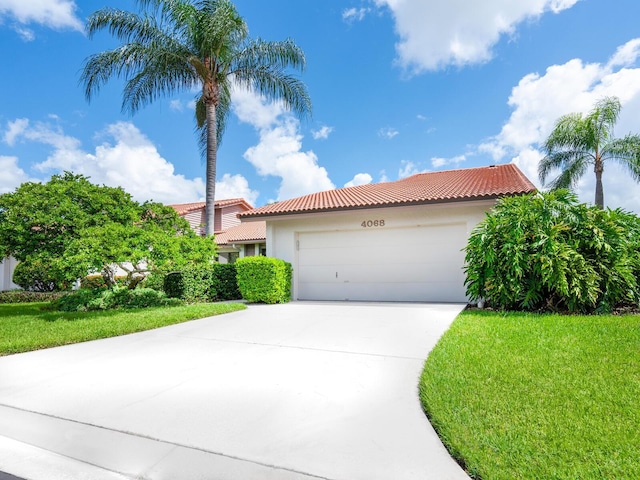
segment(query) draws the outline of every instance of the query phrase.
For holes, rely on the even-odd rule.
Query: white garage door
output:
[[[351,300],[459,302],[466,301],[463,269],[466,240],[466,227],[463,223],[407,228],[365,228],[355,231],[341,231],[300,233],[298,237],[298,300]]]

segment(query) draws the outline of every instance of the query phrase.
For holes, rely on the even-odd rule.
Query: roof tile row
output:
[[[396,181],[350,187],[320,192],[268,205],[239,214],[240,219],[325,211],[434,203],[464,200],[479,200],[534,192],[536,188],[514,164],[505,164],[486,167],[452,170],[419,174]]]

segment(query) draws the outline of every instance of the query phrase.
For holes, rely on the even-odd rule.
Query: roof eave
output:
[[[300,210],[281,212],[269,212],[265,213],[251,214],[244,212],[237,215],[241,221],[246,219],[250,221],[275,217],[291,216],[295,215],[336,212],[345,211],[370,210],[375,209],[399,207],[453,203],[472,202],[479,201],[492,200],[507,196],[513,196],[534,193],[536,189],[528,191],[500,193],[473,197],[463,197],[414,201],[379,204],[324,208]]]

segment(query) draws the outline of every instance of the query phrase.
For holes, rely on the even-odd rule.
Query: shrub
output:
[[[212,267],[188,267],[181,271],[167,274],[164,281],[164,290],[168,297],[181,299],[187,302],[207,301],[216,296],[212,279],[213,275]]]
[[[9,291],[4,291],[0,292],[0,303],[20,303],[43,302],[49,302],[54,301],[69,293],[66,292],[38,292],[23,290],[13,290]]]
[[[148,275],[144,280],[141,285],[144,288],[150,288],[157,291],[164,291],[164,283],[166,275],[162,272],[154,271]]]
[[[621,303],[638,303],[640,299],[639,281],[640,265],[640,219],[635,215],[618,210],[603,210],[578,203],[575,195],[563,190],[550,193],[541,193],[502,199],[480,224],[473,230],[466,248],[466,277],[467,295],[473,300],[486,299],[489,304],[500,309],[521,310],[567,310],[575,312],[609,311]]]
[[[243,298],[250,302],[262,302],[270,304],[277,303],[284,303],[289,301],[291,296],[291,265],[279,259],[264,257],[245,257],[240,259],[235,263],[237,271],[237,276],[238,286]]]
[[[238,288],[236,268],[234,264],[221,264],[217,263],[206,267],[190,267],[178,272],[171,272],[164,277],[164,290],[168,297],[182,299],[188,302],[209,301],[219,301],[241,299],[242,297]]]
[[[183,303],[178,299],[167,298],[165,294],[152,289],[142,288],[131,290],[124,287],[116,287],[110,290],[100,289],[81,289],[65,296],[53,303],[52,307],[61,311],[85,311],[98,310],[143,308],[179,305]]]
[[[28,259],[17,264],[13,274],[13,282],[25,290],[37,292],[48,292],[68,290],[70,286],[69,282],[61,279],[56,273],[54,267],[39,259]]]
[[[242,298],[237,281],[237,270],[235,264],[222,264],[218,263],[213,265],[213,274],[212,279],[215,292],[215,301],[236,300]]]

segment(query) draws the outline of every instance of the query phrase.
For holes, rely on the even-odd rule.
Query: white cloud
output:
[[[35,40],[35,33],[31,29],[18,26],[14,26],[14,29],[22,39],[23,40],[27,42],[31,42],[31,41]]]
[[[181,100],[176,99],[169,101],[169,108],[172,110],[176,111],[181,112],[184,110],[184,106]]]
[[[399,169],[398,176],[400,178],[405,178],[416,174],[428,172],[430,170],[420,168],[418,165],[411,161],[403,160],[401,162],[401,168]]]
[[[90,177],[93,183],[122,187],[138,201],[153,200],[165,203],[177,203],[193,201],[204,198],[205,184],[201,178],[189,179],[175,173],[173,165],[161,156],[151,141],[130,122],[119,122],[108,126],[102,135],[109,140],[97,146],[92,153],[85,151],[78,139],[64,134],[60,128],[44,123],[37,123],[33,126],[26,125],[13,139],[20,137],[35,142],[49,145],[53,150],[46,160],[36,164],[34,168],[43,173],[58,173],[65,170]],[[223,189],[229,181],[223,176]]]
[[[363,20],[366,15],[370,10],[370,8],[363,7],[359,8],[352,7],[343,11],[342,18],[345,22],[350,23]]]
[[[444,166],[453,165],[457,166],[459,164],[467,160],[465,155],[461,155],[450,158],[435,157],[431,159],[431,163],[433,168],[439,168]]]
[[[282,178],[278,193],[277,200],[283,200],[315,192],[327,190],[334,188],[325,168],[318,165],[318,159],[313,151],[302,152],[302,137],[299,132],[299,121],[285,112],[283,106],[277,103],[268,103],[258,95],[244,90],[234,90],[233,95],[233,110],[240,120],[253,126],[259,132],[259,143],[246,151],[244,156],[256,169],[260,176],[276,176]]]
[[[374,0],[379,7],[386,6],[391,10],[395,21],[395,29],[401,40],[396,45],[398,64],[415,74],[427,70],[436,70],[451,65],[461,66],[486,62],[492,58],[492,49],[503,35],[513,35],[518,24],[528,19],[536,18],[547,12],[557,13],[574,5],[579,0],[489,0],[472,2],[465,0]]]
[[[16,138],[18,137],[25,131],[29,124],[29,120],[25,118],[17,119],[12,122],[12,121],[7,122],[7,129],[4,134],[3,141],[10,146],[15,145]]]
[[[378,131],[378,135],[384,138],[391,139],[398,135],[399,131],[396,129],[389,127],[385,128],[382,128]]]
[[[367,173],[359,173],[355,175],[353,179],[348,182],[344,184],[344,187],[349,187],[363,185],[371,183],[373,179],[372,176]]]
[[[216,198],[220,199],[231,198],[243,198],[252,205],[256,205],[255,204],[260,192],[251,189],[246,178],[239,174],[232,175],[228,173],[225,173],[220,181],[216,181]]]
[[[335,128],[327,126],[323,126],[318,130],[312,130],[312,134],[313,138],[317,140],[322,139],[327,139],[334,129]]]
[[[525,76],[513,90],[508,102],[513,110],[511,116],[496,136],[479,146],[480,152],[489,153],[497,162],[509,158],[538,186],[537,166],[543,155],[540,151],[540,146],[548,136],[558,118],[567,113],[589,111],[597,100],[605,96],[618,96],[623,106],[615,134],[622,136],[630,132],[640,133],[640,68],[632,68],[640,53],[640,39],[634,39],[618,48],[607,63],[585,63],[579,59],[573,59],[561,65],[549,66],[543,75],[535,73]],[[640,213],[640,186],[632,180],[626,172],[612,162],[605,166],[603,180],[606,206],[621,207]],[[578,185],[576,191],[582,201],[593,203],[595,179],[590,170]]]
[[[58,29],[68,28],[79,31],[84,31],[83,22],[76,15],[76,11],[77,7],[74,1],[68,0],[0,0],[0,16],[7,16],[21,24],[37,23],[51,28]],[[17,30],[21,35],[24,39],[24,34]]]
[[[235,88],[232,92],[232,97],[233,101],[232,106],[233,111],[240,120],[253,126],[258,129],[267,129],[274,125],[285,111],[284,107],[278,102],[268,103],[260,96],[248,90],[239,88]]]
[[[618,66],[623,67],[632,66],[640,55],[640,38],[638,38],[630,41],[618,48],[616,52],[610,60],[607,66],[610,70]]]
[[[9,156],[0,156],[0,171],[3,173],[0,176],[0,194],[11,192],[13,191],[21,184],[28,181],[36,181],[30,178],[18,165],[18,161],[17,157]]]

